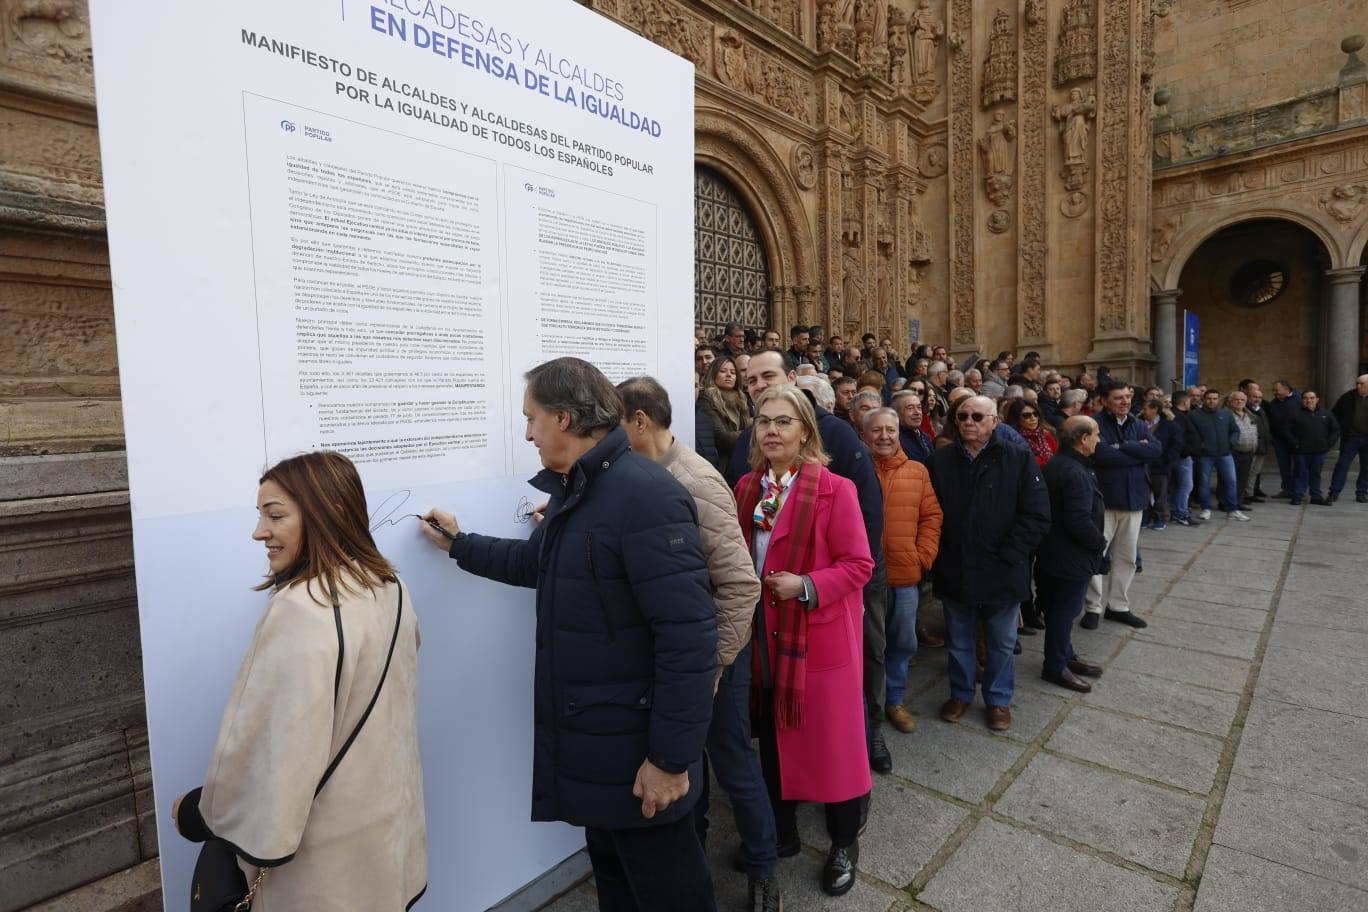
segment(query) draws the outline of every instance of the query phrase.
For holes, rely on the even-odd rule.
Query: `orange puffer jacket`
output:
[[[917,584],[934,563],[938,551],[942,518],[942,510],[936,497],[926,467],[911,459],[899,448],[893,456],[887,458],[875,457],[875,466],[884,499],[884,521],[882,541],[889,586],[903,587]]]

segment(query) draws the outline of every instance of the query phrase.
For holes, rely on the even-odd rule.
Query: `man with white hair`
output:
[[[930,460],[930,475],[944,514],[940,547],[934,566],[934,591],[944,602],[951,696],[940,710],[942,720],[958,723],[973,702],[976,686],[975,641],[980,620],[985,628],[986,660],[982,683],[988,728],[1005,732],[1012,724],[1010,705],[1014,691],[1014,651],[1020,602],[1030,597],[1030,557],[1050,527],[1049,499],[1037,463],[1029,450],[1005,445],[993,437],[999,420],[993,400],[983,396],[969,396],[956,403],[957,443],[937,450]]]
[[[800,372],[796,379],[797,387],[810,393],[818,406],[828,411],[834,410],[836,401],[835,392],[830,382],[821,376],[810,374],[804,375]]]
[[[984,392],[984,379],[981,371],[977,369],[971,369],[964,374],[964,385],[976,394],[980,394]]]
[[[1357,503],[1368,503],[1368,373],[1356,378],[1355,388],[1344,393],[1331,409],[1342,430],[1339,454],[1332,476],[1328,499],[1328,503],[1334,503],[1347,482],[1349,470],[1355,458],[1359,458],[1359,469],[1355,487]]]
[[[928,367],[928,392],[935,397],[939,405],[939,414],[947,414],[949,406],[947,383],[949,371],[948,365],[943,361],[935,361]]]

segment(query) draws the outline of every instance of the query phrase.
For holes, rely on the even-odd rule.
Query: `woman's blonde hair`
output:
[[[776,401],[786,402],[792,406],[806,434],[806,440],[801,444],[796,463],[815,463],[825,466],[831,461],[825,450],[819,433],[814,409],[806,394],[792,384],[766,388],[755,400],[757,418],[764,404]],[[749,462],[752,470],[759,470],[765,467],[766,461],[760,444],[761,432],[758,425],[753,425],[754,429],[751,436]]]

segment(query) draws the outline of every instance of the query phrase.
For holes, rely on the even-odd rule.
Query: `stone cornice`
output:
[[[1358,124],[1270,145],[1203,159],[1154,168],[1153,183],[1157,185],[1197,175],[1207,175],[1226,170],[1239,170],[1252,164],[1269,165],[1300,158],[1310,154],[1335,150],[1339,146],[1361,146],[1368,142],[1368,124]]]

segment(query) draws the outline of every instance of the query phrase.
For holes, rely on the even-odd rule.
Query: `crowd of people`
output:
[[[1270,402],[1251,378],[1234,391],[1138,389],[1099,370],[1070,377],[1044,368],[1035,354],[951,362],[944,347],[921,345],[904,361],[889,340],[866,334],[855,347],[814,327],[793,327],[786,349],[773,329],[757,334],[732,323],[717,341],[696,334],[695,446],[674,436],[670,394],[646,375],[613,385],[593,364],[559,357],[525,374],[525,432],[544,468],[530,483],[546,495],[528,539],[467,533],[451,512],[433,507],[416,527],[467,572],[536,591],[531,818],[584,826],[601,910],[716,910],[705,847],[713,782],[729,796],[739,840],[732,865],[747,876],[749,909],[782,912],[779,859],[799,853],[798,805],[821,803],[829,845],[820,888],[839,897],[855,885],[873,777],[894,767],[884,723],[905,734],[920,724],[906,705],[909,665],[921,648],[946,648],[949,690],[938,717],[959,724],[981,696],[986,727],[1009,731],[1021,637],[1044,631],[1042,679],[1084,693],[1104,670],[1074,652],[1073,624],[1145,626],[1128,595],[1139,566],[1141,532],[1209,520],[1213,497],[1232,522],[1264,504],[1265,463],[1289,503],[1334,504],[1357,458],[1356,501],[1368,502],[1368,374],[1326,411],[1317,393],[1275,381]],[[315,908],[342,889],[371,909],[409,908],[426,887],[426,843],[416,725],[416,620],[395,570],[374,547],[356,467],[338,453],[307,453],[275,466],[260,480],[256,537],[267,548],[271,597],[234,688],[206,783],[178,799],[171,813],[182,835],[205,843],[195,874],[195,909],[247,903]],[[944,615],[943,639],[924,624],[933,597]],[[1320,487],[1326,453],[1341,447],[1327,494]],[[356,738],[367,721],[385,737]]]

